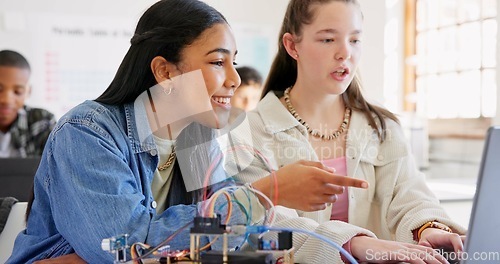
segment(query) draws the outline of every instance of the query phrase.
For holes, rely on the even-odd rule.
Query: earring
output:
[[[175,89],[174,89],[172,81],[169,81],[168,87],[163,87],[163,92],[167,95],[171,95],[172,93]]]

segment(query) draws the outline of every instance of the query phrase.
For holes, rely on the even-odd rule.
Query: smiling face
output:
[[[30,74],[30,70],[16,67],[0,66],[0,131],[7,132],[12,124],[16,119],[19,111],[24,105],[24,103],[29,91],[28,81]]]
[[[204,31],[196,41],[182,50],[180,63],[176,66],[177,70],[172,71],[172,77],[201,69],[201,71],[208,94],[208,99],[213,109],[213,113],[206,113],[209,115],[202,115],[194,117],[194,121],[215,128],[222,128],[227,124],[231,107],[231,99],[234,95],[234,91],[241,83],[240,78],[235,69],[235,59],[237,51],[236,44],[233,34],[230,28],[226,23],[216,24],[210,28]],[[197,104],[197,102],[192,103]]]
[[[340,94],[344,92],[353,79],[357,69],[361,53],[361,43],[362,15],[359,7],[353,4],[335,1],[324,4],[318,4],[311,6],[314,16],[312,23],[302,25],[302,36],[292,36],[295,40],[295,51],[289,51],[290,55],[297,60],[298,74],[299,78],[310,86],[325,89],[330,93]]]

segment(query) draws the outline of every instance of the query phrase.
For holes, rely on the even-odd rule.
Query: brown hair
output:
[[[267,79],[264,85],[262,96],[263,97],[270,91],[283,91],[287,88],[295,84],[297,77],[297,63],[287,52],[284,46],[282,38],[285,33],[290,33],[300,37],[302,34],[302,26],[305,24],[310,24],[314,18],[314,12],[313,5],[319,5],[335,1],[353,4],[359,6],[358,0],[291,0],[288,5],[280,33],[278,43],[278,52],[273,62]],[[341,95],[346,107],[363,112],[368,121],[370,126],[377,132],[379,139],[383,142],[386,136],[386,123],[384,118],[388,118],[398,122],[397,117],[391,112],[384,108],[368,103],[364,98],[361,92],[361,83],[357,71],[347,90]],[[377,124],[376,119],[381,123]]]
[[[241,86],[248,85],[256,84],[260,86],[262,85],[262,77],[258,70],[252,67],[248,66],[237,67],[236,69],[241,79]]]

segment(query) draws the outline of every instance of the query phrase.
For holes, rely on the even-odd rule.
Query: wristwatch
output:
[[[446,225],[436,221],[430,221],[421,226],[419,230],[418,229],[417,237],[418,241],[420,240],[421,236],[421,234],[425,229],[430,228],[435,228],[443,230],[447,232],[452,233],[452,232],[451,228]]]

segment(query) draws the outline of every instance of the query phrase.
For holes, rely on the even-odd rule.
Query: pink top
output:
[[[338,220],[348,222],[348,209],[349,205],[348,194],[348,188],[345,188],[343,193],[341,195],[337,195],[338,197],[337,201],[332,204],[332,213],[330,219],[333,220]],[[323,164],[329,167],[335,168],[336,172],[334,173],[337,175],[347,175],[346,160],[346,156],[337,158],[334,159],[322,160]]]

